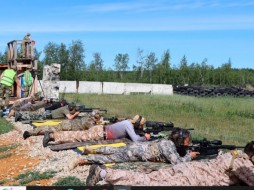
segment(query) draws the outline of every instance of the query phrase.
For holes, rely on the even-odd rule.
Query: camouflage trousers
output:
[[[83,157],[86,161],[87,160],[92,163],[103,164],[112,163],[133,162],[140,161],[144,161],[151,160],[148,158],[154,158],[155,156],[149,147],[147,143],[131,143],[131,144],[121,147],[115,147],[103,146],[99,148],[95,149],[96,154],[91,154]]]
[[[34,129],[28,131],[31,136],[33,136],[44,135],[45,131],[49,131],[53,132],[60,131],[77,131],[88,130],[88,128],[84,120],[89,120],[89,118],[87,116],[86,118],[78,119],[68,120],[64,120],[59,124],[56,126],[50,126],[48,125],[37,127]]]
[[[53,137],[55,142],[59,143],[74,142],[79,142],[93,140],[102,140],[104,139],[103,132],[103,125],[97,125],[92,127],[87,130],[83,131],[58,131],[53,133]]]
[[[5,104],[3,104],[7,106],[8,104],[9,106],[9,96],[11,95],[12,91],[12,87],[9,87],[3,84],[0,84],[0,103],[1,107],[3,105],[2,103],[3,98],[5,98]]]
[[[188,162],[177,164],[173,166],[148,173],[142,172],[136,172],[128,170],[106,168],[106,182],[107,182],[113,185],[148,186],[220,186],[239,185],[240,180],[251,186],[254,186],[254,170],[253,163],[248,159],[237,157],[233,158],[230,152],[217,157],[216,159],[212,159],[208,161],[196,161]]]
[[[20,119],[20,120],[24,121],[25,120],[29,120],[31,121],[36,120],[42,120],[51,119],[51,113],[45,112],[45,111],[42,113],[37,114],[34,112],[37,112],[40,110],[36,110],[38,111],[33,112],[33,113],[29,111],[24,111],[18,112],[21,114]]]
[[[13,108],[15,111],[35,111],[41,108],[44,108],[46,104],[44,101],[40,101],[34,104],[28,104],[30,105],[25,104],[19,107]],[[35,114],[35,112],[32,113]],[[44,110],[45,112],[45,109]]]
[[[11,108],[13,109],[14,108],[18,108],[26,104],[32,100],[34,98],[30,97],[26,97],[28,98],[22,98],[18,100],[16,100],[13,104]]]

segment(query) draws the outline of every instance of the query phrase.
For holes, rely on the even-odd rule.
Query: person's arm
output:
[[[131,125],[126,127],[126,131],[129,136],[133,142],[142,141],[146,141],[147,140],[146,137],[142,137],[136,134],[132,125],[131,123]]]
[[[70,114],[66,114],[66,117],[69,119],[73,119],[77,116],[78,116],[80,112],[76,112],[73,114],[68,113]]]
[[[164,157],[172,164],[178,164],[178,163],[191,161],[192,159],[191,155],[188,153],[183,157],[180,156],[177,151],[176,148],[175,144],[172,141],[168,140],[164,139],[166,140],[162,140],[159,142],[159,146],[161,150]]]
[[[234,166],[232,171],[234,174],[236,176],[242,181],[250,186],[254,186],[254,166],[252,162],[250,160],[242,158],[236,158],[234,162]]]

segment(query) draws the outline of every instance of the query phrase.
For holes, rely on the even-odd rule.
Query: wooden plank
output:
[[[49,148],[53,151],[65,150],[72,149],[76,148],[80,146],[92,145],[103,144],[107,144],[123,142],[127,144],[133,141],[130,141],[132,140],[125,138],[121,138],[123,139],[107,140],[90,141],[83,142],[79,142],[67,143],[54,145],[50,145]]]

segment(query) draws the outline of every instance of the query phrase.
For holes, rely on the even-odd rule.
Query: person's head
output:
[[[176,146],[189,146],[191,142],[191,136],[190,132],[186,129],[178,128],[174,128],[170,135],[169,134],[169,139],[173,141]]]
[[[75,112],[76,110],[75,111],[76,105],[74,103],[70,103],[69,105],[68,103],[68,108],[70,112]]]
[[[29,33],[27,33],[27,36],[31,36],[31,34]]]
[[[67,105],[67,101],[63,99],[63,101],[62,99],[60,103],[62,107]]]
[[[146,121],[146,119],[140,115],[136,115],[132,118],[134,119],[131,119],[131,123],[133,124],[135,129],[139,129],[142,128]]]
[[[92,114],[91,119],[95,122],[93,123],[98,123],[101,119],[101,115],[97,112],[92,112]]]
[[[254,141],[250,141],[252,142],[247,143],[244,149],[244,151],[248,156],[253,163],[254,165]]]

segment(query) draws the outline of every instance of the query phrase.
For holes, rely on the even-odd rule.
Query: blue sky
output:
[[[2,53],[5,49],[8,41],[21,39],[28,31],[32,34],[31,39],[36,40],[36,47],[39,51],[43,51],[43,49],[48,42],[71,44],[71,40],[83,40],[85,51],[85,61],[87,65],[93,60],[93,53],[97,52],[101,53],[105,68],[113,67],[115,55],[119,53],[128,53],[130,58],[129,67],[136,63],[137,57],[137,48],[144,49],[144,55],[154,51],[159,61],[165,51],[169,49],[171,56],[171,65],[178,66],[180,61],[185,54],[189,64],[194,63],[201,63],[203,59],[208,58],[208,64],[217,67],[231,59],[233,68],[254,68],[254,0],[158,0],[154,1],[146,0],[124,0],[126,1],[112,0],[18,0],[6,1],[2,0],[0,15],[1,20],[0,27],[0,50]]]

